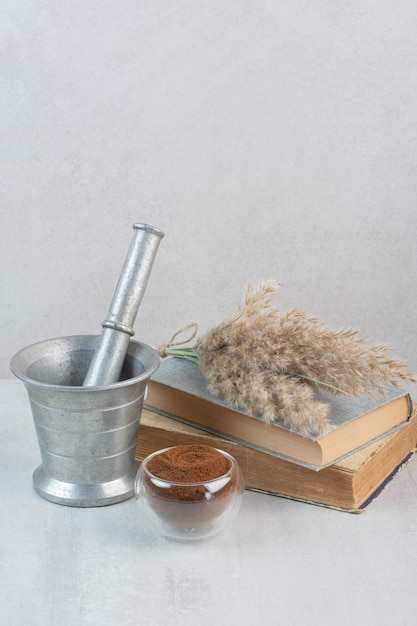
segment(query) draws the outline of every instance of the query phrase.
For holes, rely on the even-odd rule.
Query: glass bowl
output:
[[[189,448],[193,446],[176,446],[156,451],[145,458],[142,462],[135,479],[135,494],[147,518],[158,532],[168,538],[187,541],[208,538],[228,527],[235,519],[240,509],[244,488],[242,473],[235,459],[227,453],[216,448],[211,449],[221,454],[227,462],[228,470],[217,478],[190,482],[166,480],[155,475],[149,470],[149,465],[157,456],[179,448]]]

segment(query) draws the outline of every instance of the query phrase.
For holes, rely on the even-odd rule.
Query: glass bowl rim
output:
[[[177,481],[173,481],[161,478],[149,471],[147,465],[150,460],[156,456],[162,453],[181,446],[171,446],[161,449],[155,451],[144,458],[139,467],[139,473],[141,472],[145,473],[148,477],[168,486],[191,487],[191,486],[211,484],[223,479],[230,477],[234,470],[239,470],[239,466],[235,458],[227,452],[221,449],[210,446],[223,455],[226,459],[230,461],[231,465],[227,472],[213,479],[193,481],[189,482]],[[182,444],[185,445],[193,445],[191,444]]]

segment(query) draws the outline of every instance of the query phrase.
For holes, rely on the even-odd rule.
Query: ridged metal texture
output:
[[[101,506],[118,502],[134,496],[134,481],[137,470],[135,455],[140,418],[147,381],[159,366],[160,359],[155,350],[144,344],[130,340],[119,382],[103,387],[84,387],[83,382],[88,367],[100,341],[100,336],[80,335],[48,340],[26,347],[15,355],[11,362],[11,370],[25,385],[30,400],[42,461],[33,474],[33,483],[36,490],[43,498],[59,504],[82,507]]]

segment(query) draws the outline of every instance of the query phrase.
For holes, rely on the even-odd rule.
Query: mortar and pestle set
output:
[[[38,494],[45,499],[58,504],[76,507],[96,507],[117,503],[142,493],[137,481],[138,467],[135,457],[142,408],[147,382],[159,366],[160,358],[156,350],[145,344],[132,339],[134,322],[145,291],[159,244],[164,235],[162,231],[146,224],[133,224],[134,232],[123,268],[106,318],[102,325],[101,335],[78,335],[49,339],[26,347],[15,354],[11,361],[11,371],[24,383],[29,397],[41,455],[42,463],[33,473],[33,485]],[[193,537],[193,529],[187,528],[188,536]]]

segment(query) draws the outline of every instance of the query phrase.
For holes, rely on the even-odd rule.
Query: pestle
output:
[[[119,381],[130,338],[134,333],[133,326],[137,312],[143,297],[160,241],[165,236],[162,231],[152,226],[145,224],[135,223],[133,226],[134,232],[123,268],[106,318],[102,323],[103,329],[96,349],[83,382],[83,386],[102,386],[114,384]]]

